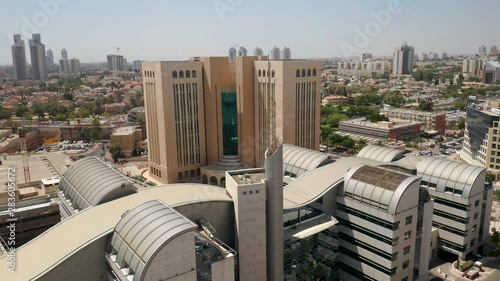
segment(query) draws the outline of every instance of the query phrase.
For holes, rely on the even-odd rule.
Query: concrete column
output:
[[[265,168],[267,188],[267,199],[266,203],[267,221],[267,280],[272,281],[280,281],[284,280],[283,275],[284,268],[283,247],[284,242],[283,225],[283,146],[281,143],[277,150],[273,154],[271,150],[266,151]]]

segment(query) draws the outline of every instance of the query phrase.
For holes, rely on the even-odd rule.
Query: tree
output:
[[[17,117],[23,117],[24,113],[29,112],[29,108],[25,105],[18,105],[15,110],[15,113]]]
[[[325,143],[327,141],[328,137],[333,131],[333,129],[329,126],[320,126],[320,135],[322,143]]]
[[[355,145],[355,141],[350,137],[346,136],[348,137],[345,137],[341,144],[342,144],[342,148],[343,147],[346,149],[351,150],[353,149]]]
[[[45,115],[46,109],[45,105],[41,103],[35,103],[31,106],[31,110],[32,114],[38,116],[39,119],[43,119]]]
[[[433,106],[434,106],[433,102],[423,100],[419,102],[419,109],[423,111],[433,111]]]
[[[88,118],[90,115],[90,110],[89,110],[85,108],[81,109],[80,109],[79,113],[81,118]]]
[[[355,146],[357,151],[359,151],[364,148],[364,147],[368,145],[367,141],[363,139],[359,139],[356,143],[356,145]]]
[[[73,94],[69,93],[64,93],[63,97],[64,97],[65,100],[73,101]]]
[[[111,154],[114,161],[114,162],[118,162],[118,159],[124,157],[122,150],[122,149],[119,143],[115,143],[115,144],[110,145],[109,150]]]
[[[23,119],[26,120],[32,120],[32,116],[30,112],[28,111],[29,112],[25,112],[23,115]]]
[[[95,128],[96,127],[100,126],[100,122],[98,118],[96,117],[95,117],[92,122],[92,124]]]
[[[398,91],[393,91],[395,92],[387,93],[384,96],[384,101],[385,103],[395,107],[400,107],[406,103],[406,100],[404,96]]]
[[[461,130],[463,130],[465,127],[465,118],[461,117],[460,116],[457,120],[458,129]]]

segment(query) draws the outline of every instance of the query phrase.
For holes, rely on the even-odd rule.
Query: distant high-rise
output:
[[[112,54],[107,56],[108,68],[113,71],[117,71],[116,70],[120,71],[124,70],[126,65],[126,61],[122,55],[116,55]]]
[[[140,71],[142,68],[142,61],[138,60],[135,60],[132,62],[134,67],[135,71]]]
[[[487,47],[483,45],[482,44],[479,48],[479,54],[482,55],[487,54]]]
[[[281,52],[279,48],[277,47],[273,47],[273,49],[271,49],[270,58],[270,60],[280,60],[280,52]]]
[[[410,46],[409,47],[406,42],[400,47],[396,48],[393,59],[393,75],[410,75],[413,73],[414,61],[414,51],[415,53],[414,47]]]
[[[291,58],[291,52],[290,48],[289,48],[285,46],[282,50],[281,53],[281,59],[286,60],[290,60]]]
[[[490,53],[494,53],[498,51],[498,49],[496,45],[494,45],[490,47]]]
[[[47,61],[46,56],[45,45],[41,43],[41,34],[33,34],[31,40],[29,40],[31,58],[32,76],[32,80],[39,80],[44,81],[48,79]]]
[[[439,55],[437,53],[431,52],[429,54],[429,59],[432,60],[439,60]]]
[[[61,57],[64,59],[68,59],[68,51],[67,53],[66,49],[63,48],[61,51]]]
[[[423,53],[419,54],[419,61],[420,61],[424,62],[429,60],[429,57],[427,53]]]
[[[235,48],[233,47],[232,46],[229,50],[228,55],[229,55],[229,59],[232,61],[234,61],[236,58],[237,53]]]
[[[47,66],[50,70],[53,70],[54,68],[55,63],[54,62],[54,58],[53,51],[50,49],[48,49],[46,54]]]
[[[64,59],[64,58],[59,60],[59,72],[64,72],[66,73],[71,72],[69,61],[68,59]]]
[[[79,59],[74,58],[69,61],[69,66],[70,72],[81,72],[80,63]]]
[[[24,40],[22,40],[20,34],[14,34],[14,43],[11,48],[12,50],[12,54],[14,70],[14,74],[15,80],[19,81],[28,79],[26,59],[25,45]]]
[[[262,49],[258,47],[254,50],[254,56],[263,56],[264,54]]]
[[[372,59],[372,54],[370,53],[363,53],[362,55],[361,53],[360,60],[362,63],[363,61]]]
[[[441,52],[440,57],[441,60],[445,60],[448,59],[448,54],[445,52]]]
[[[247,56],[247,49],[243,47],[240,47],[238,52],[238,56]]]

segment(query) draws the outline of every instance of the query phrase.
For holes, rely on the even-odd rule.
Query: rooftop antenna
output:
[[[121,54],[119,53],[120,49],[120,47],[119,46],[115,46],[117,47],[112,47],[115,48],[117,51],[117,55]]]
[[[274,89],[271,86],[271,82],[272,74],[270,61],[268,54],[267,63],[268,61],[267,80],[267,97],[266,101],[267,113],[267,135],[269,138],[269,145],[268,154],[271,155],[275,152],[277,148],[278,142],[276,138],[276,106]]]

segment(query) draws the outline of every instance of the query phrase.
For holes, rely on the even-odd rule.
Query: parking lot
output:
[[[87,152],[95,146],[95,143],[90,141],[75,141],[65,140],[56,144],[44,146],[43,146],[36,150],[38,153],[38,151],[42,151],[44,150],[48,152],[61,151],[68,155],[84,153]]]

